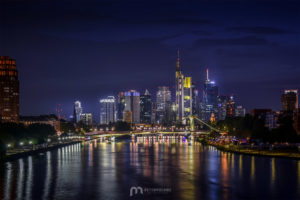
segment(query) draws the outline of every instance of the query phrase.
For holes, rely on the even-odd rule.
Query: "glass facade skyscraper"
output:
[[[180,64],[179,49],[178,51],[178,55],[176,63],[176,74],[175,72],[176,78],[175,84],[176,96],[175,103],[177,115],[176,116],[177,121],[182,122],[184,115],[184,76],[181,70]]]
[[[152,105],[151,96],[148,90],[146,90],[144,94],[140,96],[140,122],[143,123],[150,124],[151,122],[152,109]]]
[[[215,112],[217,112],[218,96],[218,87],[216,86],[215,82],[210,80],[209,77],[209,72],[207,68],[206,74],[207,76],[204,85],[203,98],[203,102],[205,109],[205,113],[204,120],[209,121],[212,113]]]
[[[169,87],[164,86],[161,86],[157,88],[159,89],[158,90],[156,96],[156,107],[157,105],[156,112],[156,120],[158,123],[162,123],[163,121],[167,121],[167,117],[168,109],[170,109],[171,103],[171,90],[170,92]]]
[[[132,123],[138,124],[139,122],[140,124],[140,93],[134,90],[130,90],[130,91],[124,93],[125,97],[125,111],[130,111],[132,114]]]
[[[75,101],[74,106],[74,111],[73,118],[75,123],[78,123],[80,121],[80,117],[82,113],[82,109],[83,110],[81,106],[81,102],[79,101]]]
[[[100,100],[101,111],[100,112],[100,123],[103,124],[107,124],[112,123],[116,121],[116,104],[115,97],[113,96],[108,96],[107,98],[101,99]]]
[[[124,92],[120,92],[118,95],[117,106],[117,119],[118,121],[122,121],[123,120],[123,116],[125,107],[125,97]]]

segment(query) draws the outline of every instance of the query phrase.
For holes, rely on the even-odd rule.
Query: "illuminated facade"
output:
[[[84,113],[80,115],[80,121],[82,121],[85,125],[90,126],[92,125],[92,113]]]
[[[16,63],[14,59],[11,59],[7,56],[1,56],[0,59],[0,109],[1,121],[4,122],[19,122],[19,87],[18,72],[16,68]]]
[[[235,112],[235,116],[238,117],[245,117],[246,113],[246,109],[241,106],[236,106]]]
[[[128,123],[131,124],[132,124],[132,112],[128,110],[126,110],[123,115],[123,121]]]
[[[141,123],[150,124],[151,122],[152,109],[152,105],[151,96],[148,90],[146,88],[145,94],[140,96],[140,121]]]
[[[75,123],[78,123],[80,120],[80,115],[82,114],[82,110],[81,103],[80,101],[75,101],[74,104],[74,111],[73,118]]]
[[[200,105],[199,92],[197,88],[196,87],[195,83],[192,83],[192,114],[195,116],[200,117]]]
[[[118,121],[122,121],[123,119],[123,115],[125,107],[125,97],[124,92],[120,92],[118,95],[117,106],[117,119]]]
[[[184,117],[189,117],[187,116],[192,115],[192,106],[193,108],[192,102],[193,98],[192,97],[192,77],[185,77],[184,80]]]
[[[107,98],[101,99],[100,100],[100,124],[105,124],[114,123],[116,120],[116,101],[114,96],[108,96]]]
[[[235,103],[233,97],[234,96],[231,96],[227,104],[226,109],[226,117],[234,117],[235,115]]]
[[[292,90],[285,90],[283,95],[281,97],[282,106],[284,111],[288,111],[290,112],[294,111],[298,109],[298,90],[294,90],[296,89]]]
[[[217,111],[218,115],[217,116],[217,120],[225,120],[226,116],[226,114],[227,104],[230,98],[227,96],[221,95],[219,96],[218,97],[218,107]]]
[[[181,71],[180,64],[179,49],[178,51],[178,55],[176,63],[176,78],[175,85],[176,95],[175,104],[177,113],[176,116],[177,121],[182,122],[184,115],[184,81],[185,81],[183,73]]]
[[[125,111],[131,111],[132,113],[132,123],[138,124],[139,122],[140,124],[140,93],[134,90],[129,90],[131,91],[125,92]]]
[[[156,120],[158,123],[162,123],[163,121],[167,121],[167,113],[170,108],[171,102],[171,90],[170,92],[169,87],[164,86],[161,86],[157,88],[159,89],[158,90],[156,94],[156,107],[157,105],[156,112]]]
[[[218,108],[218,88],[215,83],[215,82],[210,80],[209,77],[209,72],[207,68],[206,73],[206,79],[204,85],[203,97],[203,101],[205,112],[204,119],[205,121],[209,121],[210,119],[210,117],[213,112],[217,112]]]

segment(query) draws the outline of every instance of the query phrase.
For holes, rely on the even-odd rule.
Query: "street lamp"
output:
[[[51,139],[47,139],[47,142],[51,142]]]
[[[7,144],[7,147],[10,148],[11,146],[11,144]]]
[[[21,147],[23,144],[23,142],[18,143],[20,144]]]
[[[30,146],[32,143],[32,141],[29,141]]]

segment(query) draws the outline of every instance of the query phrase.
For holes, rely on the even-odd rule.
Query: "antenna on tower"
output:
[[[178,47],[177,52],[177,56],[176,67],[176,71],[180,71],[180,52]]]
[[[207,81],[209,81],[209,69],[207,67],[206,71]]]

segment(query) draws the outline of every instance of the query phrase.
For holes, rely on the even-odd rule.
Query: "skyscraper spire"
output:
[[[209,71],[207,67],[206,71],[207,81],[209,81]]]
[[[176,71],[180,71],[180,54],[179,47],[177,51],[177,56],[176,67]]]
[[[150,95],[149,91],[146,89],[144,95]]]

